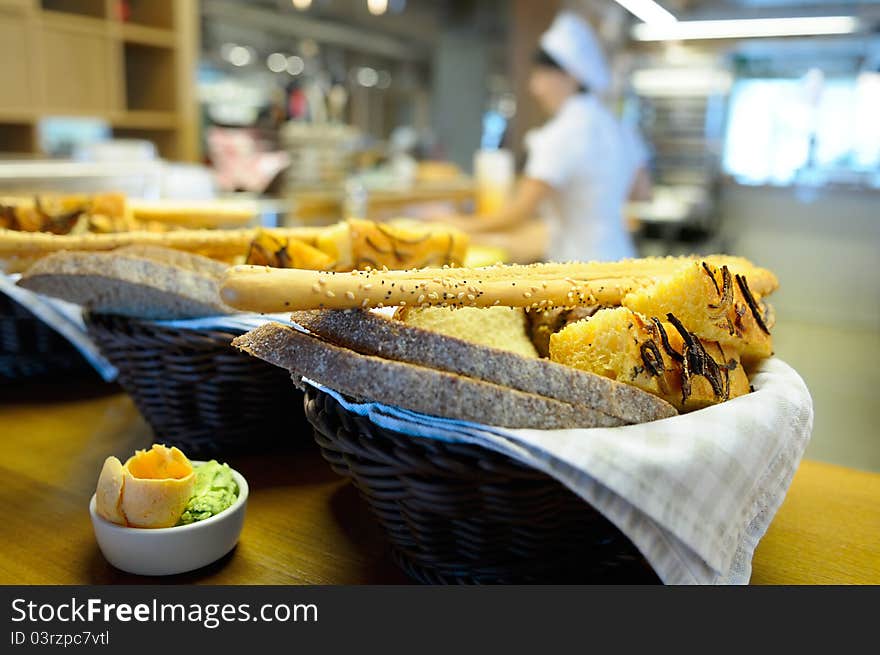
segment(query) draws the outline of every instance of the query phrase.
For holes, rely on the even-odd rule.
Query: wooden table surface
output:
[[[121,573],[106,563],[95,542],[87,508],[102,462],[109,453],[122,457],[152,442],[151,432],[127,397],[107,385],[74,385],[66,389],[59,385],[14,387],[0,390],[0,544],[0,584],[206,583],[211,584],[310,584],[407,583],[407,579],[393,565],[379,529],[353,488],[330,471],[307,434],[290,436],[300,443],[280,453],[230,458],[229,463],[245,475],[251,488],[244,530],[236,550],[218,562],[197,572],[166,578],[144,578]],[[880,475],[808,461],[801,465],[785,502],[755,555],[752,582],[769,584],[824,583],[880,583]]]

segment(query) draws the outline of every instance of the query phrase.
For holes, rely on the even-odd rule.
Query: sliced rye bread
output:
[[[218,295],[218,276],[201,273],[173,264],[122,252],[82,252],[64,251],[41,258],[22,275],[19,285],[30,290],[78,304],[92,312],[117,314],[131,317],[154,320],[181,319],[236,313],[234,309],[223,304]]]
[[[523,357],[515,353],[487,347],[408,325],[373,313],[359,310],[298,311],[292,314],[293,322],[329,341],[362,353],[419,365],[550,398],[566,403],[591,408],[630,424],[647,422],[676,415],[676,409],[665,401],[637,388],[591,373],[571,368],[548,360]]]
[[[557,429],[620,426],[624,421],[587,407],[570,404],[535,394],[527,393],[468,377],[406,363],[363,354],[327,342],[317,337],[277,323],[268,323],[233,340],[233,346],[291,372],[295,380],[301,375],[351,397],[375,401],[426,414],[512,428]]]

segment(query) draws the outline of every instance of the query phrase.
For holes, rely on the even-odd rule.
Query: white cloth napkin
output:
[[[801,377],[783,361],[774,358],[765,361],[753,377],[754,392],[713,407],[651,423],[614,428],[556,430],[506,429],[425,415],[374,402],[349,402],[332,390],[307,379],[307,383],[332,395],[349,410],[368,417],[377,425],[416,437],[473,443],[507,455],[552,476],[600,511],[635,544],[665,584],[746,584],[750,579],[753,552],[782,502],[811,433],[813,421],[812,399]]]
[[[289,321],[290,313],[264,314],[236,314],[186,319],[155,321],[151,321],[158,325],[171,328],[202,330],[214,329],[246,332],[254,329],[270,321],[277,322],[292,326],[294,325]]]

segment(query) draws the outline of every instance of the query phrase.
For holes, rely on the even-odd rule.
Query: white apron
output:
[[[619,122],[598,100],[589,95],[579,94],[568,99],[557,114],[543,126],[529,134],[526,143],[529,153],[524,175],[543,181],[556,189],[555,197],[541,209],[551,229],[551,247],[548,260],[555,261],[613,260],[636,256],[634,245],[624,225],[623,209],[636,169],[644,162],[635,160]]]

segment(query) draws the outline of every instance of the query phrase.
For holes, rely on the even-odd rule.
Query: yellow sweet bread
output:
[[[333,260],[332,270],[345,270],[351,270],[354,266],[354,258],[352,248],[352,235],[349,223],[343,221],[321,229],[315,240],[314,246]]]
[[[489,308],[401,308],[396,310],[394,317],[408,325],[473,343],[516,353],[524,357],[537,358],[539,354],[527,333],[526,317],[523,308],[499,307]]]
[[[419,268],[428,266],[461,265],[464,261],[468,245],[467,234],[451,228],[429,225],[389,225],[361,219],[350,219],[322,230],[315,240],[314,247],[327,255],[334,262],[330,268],[335,271],[350,271],[356,269],[398,269]],[[287,268],[312,268],[290,266]]]
[[[110,456],[106,459],[99,477],[96,493],[96,511],[100,516],[114,523],[142,528],[161,528],[175,526],[193,493],[195,482],[195,473],[191,464],[184,454],[175,447],[169,448],[155,443],[150,450],[139,450],[122,465],[118,458]]]
[[[771,314],[759,295],[752,294],[745,276],[731,273],[727,266],[715,267],[703,261],[690,263],[674,275],[626,295],[621,302],[623,306],[649,317],[653,316],[664,317],[671,312],[691,331],[704,340],[719,342],[726,347],[738,350],[747,362],[771,356],[773,350],[770,329],[772,322]]]
[[[314,270],[329,270],[336,264],[335,259],[316,247],[296,238],[280,236],[267,231],[260,231],[252,242],[244,263],[279,268],[296,268]]]
[[[592,316],[600,307],[593,305],[581,305],[569,309],[565,308],[554,308],[543,310],[527,310],[526,315],[530,333],[531,339],[539,355],[544,358],[549,358],[549,344],[551,335],[560,331],[569,324]]]
[[[701,340],[687,331],[673,314],[665,321],[647,318],[624,307],[599,310],[592,317],[570,324],[550,337],[550,358],[554,361],[636,386],[668,401],[680,411],[699,409],[749,392],[749,380],[740,362],[737,351],[716,341]]]
[[[447,265],[460,265],[464,263],[469,240],[466,234],[458,230],[442,226],[423,225],[415,226],[388,225],[360,219],[349,219],[347,223],[350,229],[353,264],[351,268],[357,269],[374,268],[405,269]]]
[[[134,225],[125,195],[118,193],[94,194],[96,195],[76,194],[59,195],[52,194],[29,197],[0,197],[0,228],[26,232],[44,232],[54,234],[62,234],[132,229]]]

